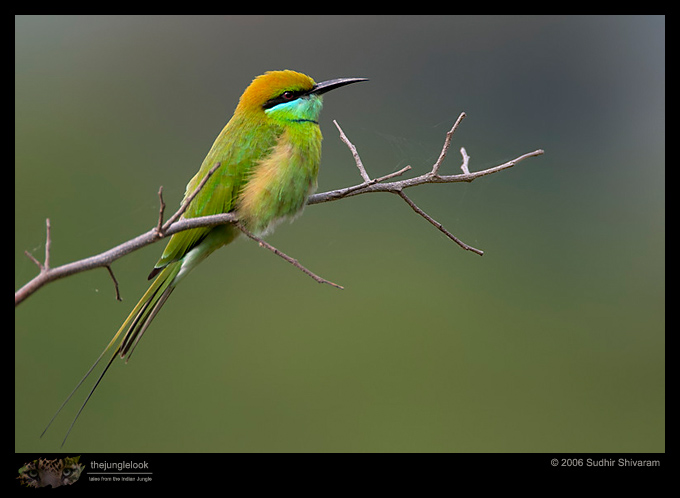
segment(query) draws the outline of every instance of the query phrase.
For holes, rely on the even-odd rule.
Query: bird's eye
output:
[[[266,110],[276,106],[280,104],[285,103],[291,102],[300,97],[305,92],[292,90],[288,90],[279,94],[275,97],[270,99],[261,106]]]

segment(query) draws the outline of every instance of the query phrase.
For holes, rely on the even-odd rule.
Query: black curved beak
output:
[[[369,80],[366,78],[339,78],[325,81],[316,84],[307,94],[312,94],[321,95],[331,90],[350,84]]]

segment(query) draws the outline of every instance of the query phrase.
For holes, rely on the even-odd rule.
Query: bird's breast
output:
[[[316,124],[305,123],[297,129],[288,129],[283,132],[269,154],[255,165],[239,195],[237,206],[238,216],[250,230],[260,233],[265,232],[282,219],[293,217],[302,210],[310,193],[315,189],[321,150],[321,134]]]

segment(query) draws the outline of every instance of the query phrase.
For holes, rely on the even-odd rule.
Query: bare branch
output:
[[[57,267],[42,272],[15,293],[15,306],[19,304],[38,289],[50,282],[81,272],[110,265],[111,263],[132,252],[160,240],[160,236],[155,227],[148,231],[103,253]],[[178,232],[194,228],[211,226],[232,223],[238,219],[232,212],[203,217],[182,219],[177,221],[164,232],[164,236],[168,236]]]
[[[353,192],[363,189],[368,186],[399,176],[411,169],[411,166],[407,166],[398,171],[397,171],[376,179],[369,180],[361,184],[346,188],[319,194],[313,194],[308,198],[307,203],[309,205],[332,201],[346,197]]]
[[[431,171],[420,176],[395,182],[385,183],[371,182],[336,190],[311,195],[308,199],[308,204],[315,204],[332,201],[361,194],[377,192],[388,192],[395,193],[406,188],[432,183],[447,183],[470,182],[478,178],[510,168],[527,158],[534,157],[544,154],[542,148],[538,150],[524,154],[512,160],[495,167],[480,171],[471,173],[445,176],[433,175]]]
[[[343,189],[342,194],[335,198],[340,198],[379,182],[399,175],[408,170],[410,166],[390,175],[375,180],[371,180],[360,158],[356,148],[348,138],[336,120],[333,121],[339,131],[341,139],[351,151],[364,182],[357,186]],[[464,249],[483,255],[483,251],[468,245],[455,236],[414,203],[403,191],[404,187],[392,191],[398,195],[417,213],[440,230],[448,237]],[[463,119],[467,116],[463,111],[460,115],[449,132],[447,132],[445,142],[441,152],[431,171],[428,175],[422,175],[433,178],[440,178],[438,171],[447,154],[451,141],[453,135]],[[463,172],[469,174],[468,165],[467,165],[469,158],[463,147],[460,152],[463,156]]]
[[[158,223],[152,229],[107,251],[94,256],[53,268],[50,265],[51,237],[50,219],[46,220],[45,262],[41,263],[32,255],[25,250],[25,254],[39,267],[39,274],[15,292],[15,307],[40,288],[50,282],[78,273],[96,268],[105,267],[113,280],[117,299],[120,298],[118,283],[113,274],[111,264],[118,259],[132,252],[178,232],[195,228],[235,223],[239,220],[233,212],[194,218],[183,218],[182,216],[191,202],[221,164],[217,162],[207,173],[195,190],[182,203],[179,210],[166,222],[162,223],[165,206],[162,196],[162,187],[159,191],[160,206]],[[439,174],[439,170],[447,154],[453,134],[466,114],[462,112],[446,137],[441,153],[429,172],[419,176],[391,182],[386,181],[402,175],[411,169],[409,165],[400,170],[375,179],[371,179],[362,163],[355,146],[351,143],[338,124],[334,121],[340,133],[341,139],[348,147],[352,153],[363,180],[360,184],[336,190],[311,195],[306,204],[316,204],[333,201],[357,195],[376,192],[390,192],[398,195],[416,212],[461,247],[481,255],[484,252],[464,243],[415,204],[403,191],[408,188],[431,183],[446,183],[469,182],[481,177],[499,172],[512,167],[526,159],[544,154],[544,150],[539,149],[522,155],[510,161],[482,171],[470,172],[468,165],[470,158],[463,147],[460,152],[463,157],[462,174],[443,176]],[[307,269],[294,259],[239,226],[242,231],[249,237],[295,266],[318,282],[328,284],[342,289],[342,287],[320,277]]]
[[[241,230],[246,236],[259,243],[260,246],[265,248],[284,259],[319,283],[324,283],[339,289],[344,289],[344,287],[323,278],[315,274],[299,263],[299,261],[287,255],[275,247],[250,232],[240,223],[236,221],[235,226]]]
[[[120,298],[117,282],[110,268],[112,262],[136,250],[151,244],[164,237],[175,233],[193,228],[210,226],[231,223],[238,219],[233,213],[227,213],[197,218],[179,219],[190,203],[204,186],[209,178],[219,167],[221,163],[216,163],[206,175],[191,195],[185,199],[180,208],[159,230],[157,226],[143,234],[100,254],[54,268],[49,268],[49,258],[51,246],[50,222],[47,218],[46,265],[42,264],[26,250],[25,254],[40,268],[40,273],[17,291],[15,293],[15,307],[40,288],[50,282],[78,273],[96,268],[107,267],[116,287],[116,295]],[[158,193],[161,200],[161,207],[159,215],[159,225],[162,219],[165,204],[162,199],[162,186]]]
[[[469,163],[470,157],[463,146],[460,150],[463,160],[461,167],[463,174],[443,176],[439,174],[439,170],[448,152],[453,135],[466,115],[463,111],[446,135],[445,141],[441,152],[430,172],[414,178],[388,183],[379,183],[391,176],[383,177],[372,181],[359,157],[356,148],[349,140],[338,123],[333,121],[340,132],[341,139],[349,148],[365,181],[361,184],[355,186],[310,196],[307,204],[313,204],[331,201],[355,195],[372,192],[387,192],[396,193],[415,211],[461,247],[483,256],[483,251],[466,244],[446,229],[412,201],[403,191],[407,188],[430,183],[443,183],[470,182],[477,178],[509,168],[527,158],[537,156],[545,153],[541,149],[523,155],[513,160],[498,166],[474,173],[469,172]],[[397,176],[404,172],[407,168],[392,175]]]

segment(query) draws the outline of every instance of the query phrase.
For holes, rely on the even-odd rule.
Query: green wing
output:
[[[217,138],[197,173],[187,185],[184,198],[193,193],[208,172],[218,162],[222,163],[191,203],[182,217],[190,218],[230,212],[235,208],[237,197],[253,166],[259,162],[275,144],[278,130],[261,126],[248,126],[248,123],[235,123],[233,118],[225,127]],[[180,232],[172,236],[149,277],[150,279],[171,262],[179,260],[204,239],[214,227],[203,227]]]

